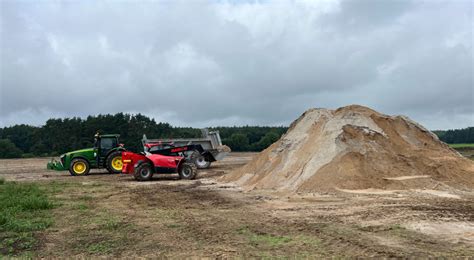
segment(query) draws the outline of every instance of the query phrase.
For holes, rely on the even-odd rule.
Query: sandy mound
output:
[[[337,189],[400,189],[433,188],[434,184],[466,189],[474,188],[474,163],[450,148],[432,133],[413,121],[403,116],[387,116],[365,107],[353,105],[334,110],[322,109],[310,109],[292,123],[287,133],[278,141],[262,152],[254,159],[242,168],[223,177],[224,180],[235,182],[247,189],[274,189],[301,192],[327,191]]]

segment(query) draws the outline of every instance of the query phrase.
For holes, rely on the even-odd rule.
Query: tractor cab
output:
[[[111,134],[106,135],[102,135],[96,134],[95,137],[94,148],[97,149],[97,153],[100,158],[105,157],[109,152],[109,151],[113,149],[121,146],[118,141],[119,135]]]

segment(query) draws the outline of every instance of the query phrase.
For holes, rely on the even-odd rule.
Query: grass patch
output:
[[[474,143],[465,143],[463,144],[447,144],[452,148],[456,149],[469,148],[474,148]]]
[[[242,227],[237,230],[238,233],[247,237],[251,245],[256,246],[262,245],[272,247],[277,247],[290,243],[293,239],[287,236],[281,236],[270,234],[259,232],[255,232],[246,227]]]
[[[182,226],[178,224],[174,223],[165,225],[166,227],[175,229],[176,228],[181,228]]]
[[[320,239],[309,236],[303,235],[299,235],[297,238],[297,240],[302,242],[302,244],[311,246],[312,247],[320,247],[322,243],[322,241]]]
[[[73,209],[79,210],[83,212],[88,210],[89,208],[89,206],[83,203],[77,203],[79,204],[75,204],[72,206],[72,210]]]
[[[104,254],[111,253],[116,247],[116,246],[113,242],[109,241],[102,241],[97,243],[88,245],[87,248],[86,247],[88,253],[93,254]]]
[[[101,226],[103,229],[110,230],[117,230],[126,224],[123,223],[119,220],[115,218],[111,218],[106,220],[105,221]]]
[[[277,247],[288,243],[292,241],[293,240],[289,237],[283,236],[278,236],[270,234],[255,234],[251,236],[250,237],[250,242],[255,245],[263,244],[268,245],[272,247]]]
[[[42,188],[49,194],[57,194],[64,193],[66,189],[72,188],[78,186],[78,184],[74,183],[70,183],[61,181],[57,181],[53,180],[46,185],[43,185]]]
[[[117,216],[105,214],[89,219],[91,220],[76,227],[74,231],[71,234],[72,238],[68,242],[72,251],[76,253],[86,253],[92,255],[103,255],[113,253],[115,254],[127,249],[126,245],[133,243],[130,239],[130,234],[135,228],[133,224],[124,222]]]
[[[0,243],[3,245],[0,249],[0,254],[5,255],[16,255],[27,252],[35,247],[38,242],[35,237],[35,232],[43,230],[52,225],[53,221],[50,215],[50,210],[55,206],[48,198],[44,190],[40,189],[37,184],[8,182],[2,181],[0,187]]]
[[[82,195],[77,198],[79,200],[87,201],[91,201],[95,198],[89,195]]]
[[[300,234],[302,233],[280,235],[278,234],[271,234],[254,230],[245,225],[236,230],[239,235],[243,236],[250,248],[246,249],[250,252],[257,250],[258,259],[281,259],[279,258],[288,259],[313,259],[316,255],[321,256],[327,256],[328,254],[323,244],[321,239],[312,235]],[[293,248],[298,248],[298,251],[294,251]],[[290,256],[287,252],[293,252]]]

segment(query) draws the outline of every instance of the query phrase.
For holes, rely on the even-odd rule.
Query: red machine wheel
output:
[[[134,178],[138,181],[148,181],[152,179],[153,175],[153,171],[152,166],[148,163],[143,163],[137,167],[134,172]]]
[[[179,169],[178,168],[179,177],[182,179],[186,179],[190,180],[195,179],[195,178],[197,174],[197,168],[195,164],[193,163],[182,163]]]

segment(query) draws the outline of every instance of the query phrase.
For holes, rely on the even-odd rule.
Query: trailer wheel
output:
[[[135,180],[140,181],[148,181],[152,179],[153,173],[152,166],[148,163],[143,163],[137,167],[134,172],[134,176]]]
[[[114,174],[121,173],[123,165],[122,158],[122,151],[113,151],[107,158],[106,163],[106,167],[109,173]]]
[[[73,159],[70,164],[69,171],[72,176],[79,176],[86,175],[88,174],[90,170],[90,166],[87,160],[80,158],[75,158],[77,159]]]
[[[210,167],[211,163],[211,162],[207,160],[204,156],[200,156],[196,158],[195,163],[198,169],[206,169]]]
[[[178,170],[178,172],[180,179],[184,179],[191,180],[196,178],[197,174],[197,168],[195,164],[193,163],[182,163]]]

